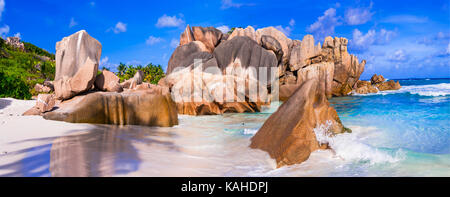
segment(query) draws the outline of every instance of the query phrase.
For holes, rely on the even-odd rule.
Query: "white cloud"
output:
[[[368,49],[371,45],[378,44],[385,44],[391,41],[391,39],[397,34],[393,31],[390,31],[385,29],[381,29],[378,33],[375,29],[370,30],[365,34],[364,34],[356,28],[353,32],[353,36],[351,42],[351,46],[356,49],[361,50]]]
[[[280,25],[274,27],[276,28],[276,29],[280,31],[287,36],[290,36],[292,29],[292,28],[288,26],[286,27],[284,27]]]
[[[295,24],[295,20],[293,19],[291,19],[289,23],[290,26],[294,26]]]
[[[336,9],[334,8],[330,8],[324,12],[323,16],[320,16],[315,23],[314,23],[307,28],[307,32],[314,34],[317,40],[318,39],[322,39],[327,36],[330,36],[334,34],[335,27],[341,25],[339,21],[339,19],[336,15]]]
[[[159,43],[163,41],[163,39],[159,37],[149,36],[150,37],[146,40],[146,44],[149,45],[153,45],[157,43]]]
[[[220,26],[215,29],[217,29],[221,31],[223,33],[227,33],[231,30],[230,29],[228,26],[224,25],[222,26]]]
[[[4,25],[6,26],[0,27],[0,36],[2,37],[6,37],[6,36],[9,32],[10,31],[10,27],[8,25]]]
[[[353,36],[352,43],[356,46],[361,47],[359,48],[367,47],[371,45],[375,42],[376,31],[374,30],[370,30],[365,34],[364,34],[357,29],[356,28],[353,32]]]
[[[71,28],[77,25],[78,25],[78,24],[72,16],[69,26],[69,28]]]
[[[221,9],[235,8],[239,8],[243,6],[245,4],[239,3],[235,3],[231,0],[222,0],[221,3],[222,3],[221,5]]]
[[[160,28],[165,27],[183,27],[185,23],[185,21],[183,19],[179,18],[176,17],[178,16],[168,16],[165,14],[159,18],[157,22],[156,27]]]
[[[352,25],[359,25],[364,24],[371,20],[372,17],[374,13],[370,11],[372,6],[372,4],[370,7],[366,8],[351,8],[346,11],[345,16],[345,20],[347,24]]]
[[[295,20],[293,19],[292,18],[289,22],[289,26],[284,27],[280,25],[274,27],[276,28],[276,29],[280,31],[287,36],[291,36],[290,35],[293,29],[295,24]]]
[[[381,21],[381,22],[386,23],[402,24],[407,23],[412,23],[416,24],[420,23],[424,23],[428,22],[428,18],[426,17],[422,17],[411,15],[393,15],[395,16],[390,16],[382,20]]]
[[[21,39],[21,33],[19,32],[15,34],[14,33],[14,37],[16,37],[20,39]]]
[[[0,0],[0,19],[1,21],[3,10],[4,12],[5,5],[5,1],[4,0]]]
[[[177,39],[172,39],[170,43],[170,47],[175,48],[177,48],[179,45],[180,41]]]
[[[126,32],[127,30],[127,24],[120,22],[119,21],[113,29],[113,32],[116,34],[123,33],[121,32]]]
[[[103,67],[104,67],[108,66],[109,62],[109,57],[105,56],[107,57],[102,58],[100,61],[99,65]]]
[[[448,54],[450,54],[450,41],[447,47],[446,52]]]
[[[391,60],[401,62],[401,61],[405,61],[407,58],[405,53],[404,50],[400,49],[401,50],[397,50],[388,58]]]

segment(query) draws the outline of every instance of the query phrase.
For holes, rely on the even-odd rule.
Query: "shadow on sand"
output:
[[[141,160],[138,155],[138,151],[133,144],[138,143],[149,146],[157,144],[173,151],[179,151],[178,147],[171,142],[161,140],[161,139],[177,137],[173,133],[159,130],[162,128],[134,126],[121,127],[105,125],[97,125],[94,129],[87,131],[73,131],[71,135],[53,138],[45,138],[14,142],[14,144],[18,144],[33,141],[37,141],[46,144],[9,153],[0,157],[24,155],[22,159],[0,166],[0,171],[7,172],[0,176],[15,176],[38,177],[44,176],[63,177],[94,177],[111,176],[130,173],[138,170]]]
[[[12,101],[11,100],[1,99],[0,97],[0,110],[5,108],[9,106],[10,104],[11,106]]]

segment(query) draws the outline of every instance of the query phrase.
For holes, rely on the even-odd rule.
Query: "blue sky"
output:
[[[232,27],[245,27],[250,25],[256,28],[274,26],[286,33],[291,39],[302,39],[305,34],[314,34],[317,43],[326,35],[349,38],[349,51],[362,59],[369,61],[362,78],[366,79],[375,73],[382,74],[388,78],[431,77],[450,77],[450,15],[449,0],[420,1],[362,1],[346,1],[260,0],[235,0],[161,1],[77,0],[72,1],[50,0],[0,0],[0,37],[19,35],[24,41],[33,43],[51,52],[55,52],[55,43],[64,37],[83,29],[87,30],[89,34],[100,41],[103,45],[102,66],[113,68],[120,62],[145,65],[150,62],[166,66],[171,54],[178,43],[180,34],[188,23],[192,26],[213,26],[225,30]]]

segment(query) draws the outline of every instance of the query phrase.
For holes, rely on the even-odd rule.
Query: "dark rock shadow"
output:
[[[12,101],[4,99],[1,99],[0,97],[0,109],[3,109],[9,106],[10,104],[11,106]]]
[[[51,141],[51,143],[2,155],[0,157],[23,154],[26,156],[21,160],[0,166],[0,170],[6,170],[11,172],[0,176],[15,176],[38,177],[42,176],[65,177],[96,177],[111,176],[130,173],[138,170],[141,163],[138,152],[132,143],[139,143],[151,146],[155,144],[165,147],[172,151],[179,151],[178,147],[170,141],[164,141],[160,138],[172,138],[177,136],[169,131],[164,131],[164,128],[133,126],[122,127],[106,125],[96,125],[93,129],[86,131],[78,130],[67,136],[52,138],[47,138],[28,140],[13,143],[22,143],[32,141]]]

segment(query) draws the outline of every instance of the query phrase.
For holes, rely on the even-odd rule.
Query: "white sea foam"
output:
[[[258,131],[258,129],[244,129],[244,130],[243,134],[246,135],[252,135],[252,136],[256,134]]]
[[[359,133],[354,133],[359,131],[355,131],[352,133],[348,133],[336,135],[333,136],[330,131],[331,122],[327,122],[326,124],[317,126],[314,130],[317,139],[319,143],[324,144],[328,144],[335,153],[336,156],[342,159],[347,161],[364,162],[368,162],[371,164],[390,163],[394,163],[399,161],[404,158],[404,154],[402,150],[397,151],[393,154],[389,154],[389,153],[364,143],[363,139],[367,135]]]
[[[441,84],[423,85],[417,85],[403,86],[400,90],[382,91],[377,93],[361,94],[353,93],[354,96],[363,96],[380,95],[384,95],[402,93],[407,93],[414,94],[422,96],[436,97],[441,96],[446,96],[450,95],[450,83],[439,83]]]

